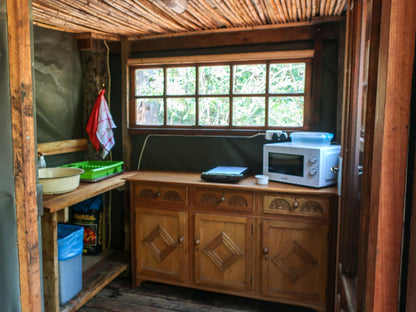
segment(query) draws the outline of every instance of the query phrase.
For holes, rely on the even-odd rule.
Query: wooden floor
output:
[[[130,282],[127,274],[123,274],[107,286],[88,302],[78,311],[83,312],[113,311],[118,312],[195,312],[275,312],[312,312],[313,310],[305,308],[286,305],[257,300],[202,291],[150,282],[143,282],[141,286],[134,290],[130,288]]]

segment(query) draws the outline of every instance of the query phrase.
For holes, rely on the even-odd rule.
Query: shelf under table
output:
[[[97,256],[83,256],[83,285],[82,289],[78,295],[63,306],[59,306],[59,273],[58,262],[57,229],[60,216],[65,208],[92,197],[114,189],[120,188],[126,184],[125,178],[133,173],[125,172],[121,174],[95,183],[81,183],[77,189],[68,193],[56,195],[43,196],[43,206],[45,212],[41,219],[42,225],[42,250],[44,293],[44,304],[45,312],[74,311],[78,309],[96,294],[100,290],[128,268],[129,258],[126,253],[120,251],[108,250]]]
[[[128,268],[129,257],[127,253],[113,250],[105,250],[102,254],[95,256],[83,256],[83,285],[80,293],[64,305],[60,306],[60,311],[65,312],[76,311],[95,295],[118,276]]]

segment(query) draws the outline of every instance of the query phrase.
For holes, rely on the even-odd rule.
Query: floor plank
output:
[[[145,281],[136,289],[131,289],[128,273],[124,273],[108,285],[82,307],[79,312],[99,312],[97,311],[112,312],[272,312],[312,312],[312,309],[291,306],[264,301],[197,290]]]

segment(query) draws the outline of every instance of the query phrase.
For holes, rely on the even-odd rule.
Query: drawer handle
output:
[[[299,207],[299,204],[296,200],[292,205],[293,209],[295,209]]]
[[[179,243],[183,243],[185,239],[184,237],[180,237],[178,240]]]
[[[195,245],[199,245],[200,243],[200,239],[196,239],[195,241]]]
[[[269,252],[269,250],[266,246],[263,250],[263,254],[268,254]]]
[[[160,188],[155,194],[156,198],[161,196]]]
[[[223,202],[225,202],[226,199],[224,194],[224,192],[220,198],[219,197],[218,204],[219,204]]]

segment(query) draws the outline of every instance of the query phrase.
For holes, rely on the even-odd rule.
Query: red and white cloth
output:
[[[104,159],[108,153],[115,144],[112,128],[116,128],[110,112],[109,113],[108,105],[104,97],[105,89],[103,89],[99,94],[97,98],[88,121],[86,129],[89,135],[91,141],[97,152],[102,146],[102,158]]]

